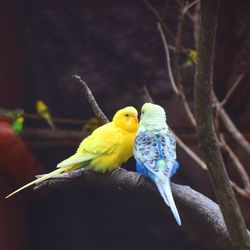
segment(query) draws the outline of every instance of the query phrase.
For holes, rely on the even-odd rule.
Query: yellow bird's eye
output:
[[[130,116],[128,115],[130,114],[125,114],[126,117]]]

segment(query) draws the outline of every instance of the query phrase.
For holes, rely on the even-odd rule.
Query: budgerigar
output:
[[[29,183],[15,191],[6,197],[7,198],[28,187],[34,184],[37,184],[47,179],[54,177],[58,174],[80,168],[92,169],[98,172],[103,172],[110,171],[118,167],[129,159],[133,154],[133,149],[135,137],[138,127],[137,110],[133,107],[129,106],[116,112],[112,121],[98,128],[89,136],[82,141],[75,154],[63,161],[57,165],[58,169],[39,178]]]
[[[11,124],[13,130],[17,135],[21,133],[23,130],[24,117],[21,115],[19,116],[12,122],[12,126]]]
[[[176,142],[175,138],[169,129],[166,122],[166,115],[164,110],[161,106],[149,103],[145,103],[142,107],[139,128],[136,136],[134,148],[134,156],[136,160],[136,168],[138,173],[146,177],[148,177],[154,182],[165,202],[170,208],[178,224],[181,225],[181,221],[173,198],[170,183],[170,179],[176,172],[179,166],[178,162],[176,160]]]
[[[52,120],[51,115],[49,111],[49,109],[47,105],[42,100],[38,100],[36,103],[36,109],[38,114],[44,119],[45,119],[51,128],[54,129],[56,128]]]

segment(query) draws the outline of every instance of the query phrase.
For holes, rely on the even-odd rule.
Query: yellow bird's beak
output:
[[[132,114],[131,116],[135,118],[137,118],[137,114]]]

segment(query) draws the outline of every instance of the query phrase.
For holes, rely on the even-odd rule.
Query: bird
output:
[[[101,126],[101,121],[96,117],[92,117],[88,119],[83,127],[83,131],[92,132],[97,128],[100,126]]]
[[[45,119],[51,128],[52,129],[54,130],[56,128],[52,120],[51,115],[49,111],[49,109],[47,105],[46,105],[44,101],[40,100],[39,99],[36,103],[36,110],[39,115],[44,119]]]
[[[57,169],[47,174],[43,175],[39,178],[23,186],[7,196],[5,197],[8,198],[26,188],[32,185],[35,185],[43,181],[56,176],[61,173],[66,172],[80,168],[91,169],[94,171],[102,173],[112,171],[133,156],[133,150],[134,142],[138,126],[138,112],[133,106],[129,106],[117,111],[113,117],[112,121],[94,130],[92,134],[85,138],[80,144],[75,154],[57,164]]]
[[[137,132],[134,147],[134,155],[136,162],[136,171],[142,176],[150,178],[157,188],[166,204],[169,206],[175,218],[178,225],[181,225],[181,220],[172,195],[170,182],[170,178],[175,174],[179,167],[179,164],[176,159],[176,140],[173,134],[170,130],[166,122],[166,114],[164,109],[158,105],[150,103],[145,103],[142,107],[138,131]]]
[[[24,117],[21,115],[19,115],[12,123],[11,125],[12,129],[17,135],[21,133],[23,130]]]

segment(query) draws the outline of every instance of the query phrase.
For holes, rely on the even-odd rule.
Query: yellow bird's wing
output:
[[[112,154],[117,147],[121,144],[122,134],[120,130],[120,129],[114,127],[112,122],[107,124],[106,124],[98,128],[89,136],[84,139],[79,146],[76,153],[72,156],[63,161],[57,165],[58,168],[67,166],[88,161],[100,156],[100,155],[107,154]]]

